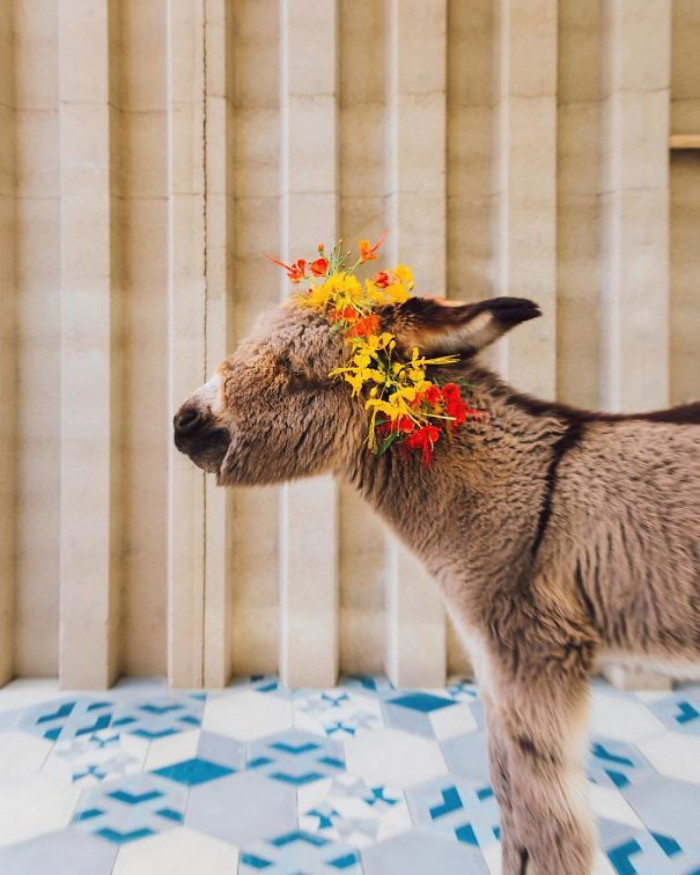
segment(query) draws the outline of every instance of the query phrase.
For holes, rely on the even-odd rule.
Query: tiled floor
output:
[[[325,692],[289,691],[272,678],[254,678],[222,692],[173,694],[156,682],[129,682],[103,694],[66,695],[49,682],[15,682],[0,692],[0,872],[4,875],[275,875],[458,875],[499,872],[498,811],[488,779],[482,708],[474,686],[456,683],[437,691],[398,692],[382,679],[356,678]],[[601,684],[594,685],[589,766],[592,802],[599,817],[601,845],[595,872],[625,875],[700,874],[700,687],[687,687],[671,695],[620,694]]]

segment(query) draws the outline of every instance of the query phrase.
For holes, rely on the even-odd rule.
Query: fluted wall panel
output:
[[[287,290],[283,276],[262,258],[266,251],[293,258],[341,236],[349,248],[388,229],[387,258],[413,264],[419,291],[468,301],[494,294],[529,295],[541,304],[545,316],[490,351],[488,360],[520,388],[590,407],[646,408],[698,397],[700,152],[669,150],[669,134],[700,133],[700,18],[695,0],[472,0],[6,0],[0,9],[0,683],[14,675],[59,675],[65,686],[106,686],[120,675],[165,675],[176,686],[221,686],[234,674],[277,673],[292,684],[329,685],[340,673],[388,673],[397,684],[436,684],[468,664],[432,581],[350,489],[325,478],[278,488],[220,490],[172,447],[170,421],[179,404]]]

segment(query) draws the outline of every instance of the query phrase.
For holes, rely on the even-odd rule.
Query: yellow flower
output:
[[[365,409],[373,409],[383,413],[388,416],[393,420],[398,418],[399,412],[396,408],[389,403],[381,399],[371,398],[365,404]]]
[[[394,269],[393,272],[397,279],[406,286],[410,291],[414,286],[414,276],[411,268],[402,264],[398,264]]]
[[[401,283],[395,283],[390,285],[384,290],[389,302],[394,303],[402,303],[409,299],[410,295],[405,286]]]

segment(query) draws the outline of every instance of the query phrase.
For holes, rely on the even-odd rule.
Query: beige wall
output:
[[[684,401],[700,395],[697,346],[700,336],[700,151],[669,151],[670,133],[700,133],[700,4],[692,0],[52,0],[0,0],[0,677],[58,674],[67,686],[104,686],[119,674],[167,674],[176,685],[223,684],[232,673],[278,672],[293,683],[331,683],[336,672],[389,672],[397,682],[433,684],[465,663],[431,583],[351,492],[326,480],[277,489],[219,492],[170,447],[170,418],[175,407],[284,291],[279,275],[260,259],[265,250],[293,256],[339,235],[349,243],[390,228],[389,255],[414,264],[420,290],[468,300],[499,292],[530,296],[543,305],[545,317],[494,352],[492,361],[519,387],[579,404],[631,409]]]

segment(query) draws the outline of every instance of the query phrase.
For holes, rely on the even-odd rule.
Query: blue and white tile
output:
[[[654,775],[654,771],[646,759],[635,746],[609,738],[595,737],[590,739],[586,768],[588,776],[594,783],[617,787],[622,789],[642,783]]]
[[[488,875],[489,871],[483,856],[477,848],[464,844],[455,842],[438,835],[414,831],[364,849],[362,853],[363,875],[434,875]]]
[[[687,782],[668,779],[658,775],[641,784],[624,789],[625,798],[641,819],[646,829],[653,833],[668,836],[684,846],[688,843],[694,846],[700,847],[700,785]]]
[[[458,678],[451,678],[444,691],[445,695],[457,702],[469,704],[478,700],[478,686],[473,682]]]
[[[112,875],[176,875],[236,875],[238,863],[238,849],[231,845],[185,827],[179,827],[169,832],[148,837],[140,841],[120,847]]]
[[[5,875],[111,875],[118,850],[117,846],[98,839],[73,827],[49,832],[38,837],[0,849],[0,871]]]
[[[156,740],[201,727],[206,700],[204,695],[192,694],[163,694],[146,698],[125,697],[115,708],[111,727],[129,735],[134,736],[150,743]]]
[[[298,873],[359,871],[363,857],[365,875],[483,872],[500,875],[500,853],[489,811],[487,751],[482,704],[473,685],[454,680],[442,691],[398,691],[382,678],[352,678],[331,691],[289,690],[271,676],[260,676],[219,692],[169,693],[162,681],[126,681],[107,693],[62,693],[54,682],[15,682],[0,692],[0,871],[5,875],[49,872],[53,875],[129,875],[156,871],[213,875],[236,870],[237,849],[242,848],[240,872]],[[642,694],[623,693],[595,684],[592,725],[603,732],[592,737],[587,763],[592,807],[598,818],[602,849],[596,860],[594,875],[700,874],[697,813],[700,808],[699,687],[685,686],[672,693]],[[460,806],[449,790],[457,788]]]
[[[500,838],[499,810],[491,785],[447,775],[408,790],[407,795],[414,822],[422,829],[439,834],[448,839],[477,848],[485,848],[497,844]]]
[[[262,870],[268,875],[298,875],[302,872],[306,875],[339,875],[362,875],[359,852],[350,846],[332,842],[320,836],[299,830],[295,830],[241,849],[239,871],[239,875],[256,875]]]
[[[69,824],[80,792],[77,788],[69,784],[61,785],[40,774],[29,778],[3,784],[0,788],[0,847],[25,841],[49,832],[60,830]]]
[[[81,788],[105,781],[115,780],[142,770],[148,744],[138,742],[130,744],[126,734],[121,734],[111,727],[88,735],[77,736],[56,742],[42,770],[43,774],[60,781],[79,784]]]
[[[83,792],[75,812],[74,823],[81,829],[107,841],[120,845],[173,829],[183,823],[188,794],[186,786],[153,774],[141,773],[120,781],[104,783]]]
[[[664,725],[645,705],[630,696],[622,696],[599,688],[594,689],[591,699],[589,726],[590,733],[616,740],[634,744],[664,732]]]
[[[315,733],[338,740],[350,738],[360,733],[373,731],[383,726],[384,721],[380,702],[376,698],[348,689],[337,688],[332,690],[323,690],[310,692],[296,698],[294,702],[294,724],[297,729]]]
[[[431,691],[419,691],[412,693],[403,693],[385,700],[384,707],[387,725],[409,732],[440,740],[446,740],[478,729],[477,722],[471,709],[472,702],[457,702],[454,698]]]
[[[185,824],[189,828],[240,847],[273,836],[291,832],[297,827],[297,797],[295,787],[282,781],[271,780],[255,772],[243,772],[208,783],[193,787],[190,792]]]
[[[42,703],[46,705],[52,701],[65,697],[65,692],[60,689],[57,679],[31,678],[13,680],[2,688],[0,696],[0,714],[19,709],[23,711],[31,706]]]
[[[373,785],[358,777],[347,773],[342,773],[331,778],[300,788],[298,792],[299,822],[302,830],[320,835],[326,838],[359,847],[385,840],[412,828],[412,821],[404,794],[400,788],[384,785]]]
[[[144,770],[151,771],[179,762],[196,757],[201,731],[197,729],[192,729],[153,740],[147,745],[144,762]]]
[[[657,716],[666,727],[675,732],[700,736],[700,687],[696,686],[682,688],[671,695],[667,694],[662,698],[648,704],[649,710]]]
[[[245,745],[233,739],[213,733],[203,731],[195,733],[197,739],[188,738],[187,753],[184,744],[179,751],[179,756],[175,759],[175,750],[170,750],[170,756],[158,756],[159,765],[150,769],[152,773],[190,787],[196,786],[226,777],[239,771],[244,767],[246,751]]]
[[[33,705],[26,709],[17,726],[22,730],[54,742],[61,740],[69,741],[75,738],[85,740],[102,730],[109,728],[113,722],[115,711],[115,704],[108,698],[91,698],[84,696],[69,696],[49,702]]]
[[[638,748],[656,771],[665,776],[676,779],[694,782],[700,784],[700,735],[684,734],[677,732],[668,732],[661,735],[639,743]]]
[[[360,735],[345,742],[346,759],[348,771],[363,778],[369,783],[381,785],[390,785],[406,788],[448,772],[438,741],[393,729],[380,729],[373,733]]]
[[[668,835],[654,834],[644,830],[630,830],[626,834],[604,844],[603,851],[614,871],[620,875],[694,875],[700,866],[700,850],[694,847],[684,846]]]
[[[295,787],[300,787],[345,770],[345,756],[342,744],[315,734],[294,729],[250,744],[248,750],[247,769],[271,779],[281,781]],[[357,738],[367,737],[362,735]]]
[[[294,714],[292,701],[284,697],[268,694],[247,688],[234,688],[228,695],[208,701],[204,715],[203,728],[209,731],[234,738],[240,741],[251,741],[293,728]]]
[[[396,689],[392,683],[387,678],[382,676],[362,675],[343,676],[338,683],[340,688],[357,690],[381,700],[396,693]]]
[[[227,691],[240,691],[247,687],[255,691],[268,695],[275,696],[291,700],[306,691],[300,690],[292,689],[283,684],[277,675],[254,675],[249,678],[239,679],[233,682]]]
[[[14,729],[0,733],[0,785],[24,780],[36,774],[41,770],[52,751],[54,746],[52,742],[39,736],[32,735]]]
[[[607,786],[600,784],[589,784],[589,797],[592,809],[595,815],[599,820],[612,822],[636,829],[644,829],[644,825],[637,814],[624,797],[622,793],[614,786]]]
[[[479,731],[463,735],[459,735],[441,742],[441,749],[450,773],[485,783],[489,783],[488,748],[488,741],[485,732]]]

